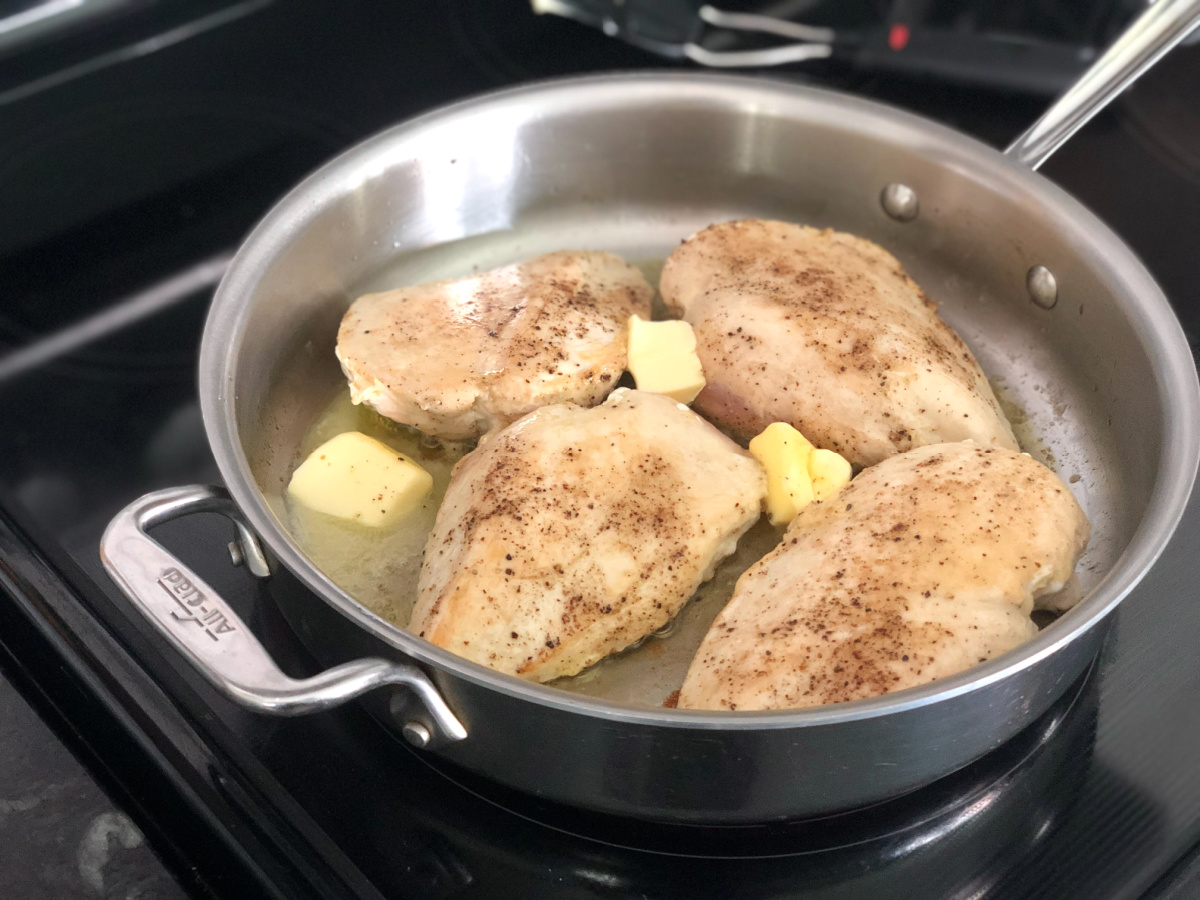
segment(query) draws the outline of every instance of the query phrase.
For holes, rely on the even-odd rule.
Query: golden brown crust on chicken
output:
[[[424,284],[361,297],[350,307],[340,326],[336,351],[356,403],[365,402],[386,417],[448,440],[470,439],[511,422],[542,405],[567,401],[592,406],[613,390],[626,365],[627,319],[635,313],[648,318],[653,291],[639,271],[612,254],[597,252],[558,252],[478,275]]]
[[[766,480],[759,463],[689,409],[662,395],[620,389],[601,406],[588,410],[569,404],[544,407],[483,441],[458,464],[429,539],[410,630],[442,647],[503,672],[540,682],[573,674],[665,625],[735,547],[738,539],[759,517]]]
[[[693,325],[707,383],[693,407],[718,424],[748,439],[776,420],[791,423],[818,447],[834,450],[858,465],[869,466],[897,453],[928,444],[972,438],[983,445],[1017,450],[1017,443],[985,377],[967,346],[936,314],[935,308],[892,255],[872,242],[848,234],[774,221],[749,220],[713,225],[688,239],[669,256],[659,286],[667,307]]]
[[[1055,474],[1026,455],[965,442],[924,447],[891,458],[867,470],[829,500],[809,506],[792,521],[779,547],[742,574],[729,603],[712,625],[690,667],[679,701],[679,708],[758,710],[804,707],[876,696],[948,676],[1014,648],[1037,633],[1030,616],[1036,599],[1060,590],[1069,578],[1090,534],[1087,519],[1068,489]]]

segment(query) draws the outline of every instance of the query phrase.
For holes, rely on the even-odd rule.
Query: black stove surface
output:
[[[0,665],[139,825],[187,890],[200,896],[356,897],[800,897],[1122,898],[1184,895],[1200,833],[1200,604],[1193,602],[1200,557],[1200,502],[1194,500],[1162,560],[1119,610],[1099,663],[1044,718],[1000,750],[934,786],[878,806],[813,821],[742,828],[676,828],[586,814],[522,796],[428,759],[390,738],[356,706],[289,721],[251,715],[223,699],[149,633],[103,573],[97,555],[98,536],[117,509],[149,489],[219,479],[200,422],[193,370],[204,308],[228,254],[255,219],[304,173],[359,137],[435,104],[497,85],[566,72],[661,63],[571,22],[531,16],[525,4],[456,0],[429,9],[411,4],[347,3],[333,17],[323,3],[250,4],[227,23],[13,101],[0,85],[0,197],[25,214],[0,229]],[[1143,257],[1173,302],[1190,336],[1200,335],[1200,119],[1189,98],[1200,96],[1200,48],[1182,48],[1068,145],[1043,170],[1102,216]],[[157,535],[233,603],[288,672],[317,670],[257,584],[225,558],[228,523],[204,516],[164,526]],[[827,69],[820,81],[907,106],[1001,145],[1036,116],[1042,100]]]

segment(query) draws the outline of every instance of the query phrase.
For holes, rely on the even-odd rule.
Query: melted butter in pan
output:
[[[353,406],[348,391],[340,391],[310,428],[296,453],[297,463],[327,439],[345,431],[358,430],[417,460],[433,477],[434,489],[420,511],[394,530],[378,530],[335,519],[291,503],[288,507],[289,522],[294,539],[309,557],[332,580],[372,612],[399,628],[406,628],[414,605],[425,543],[446,490],[453,465],[474,446],[468,443],[438,443],[412,429],[387,420],[365,406]],[[559,689],[623,704],[658,708],[682,684],[686,671],[708,628],[731,597],[738,577],[751,565],[775,547],[782,533],[763,518],[742,538],[735,553],[721,563],[714,575],[666,628],[626,650],[610,656],[576,676],[551,683]],[[1034,432],[1027,417],[999,377],[991,382],[1023,449],[1052,469],[1056,468],[1053,454]],[[657,284],[663,260],[655,259],[634,262],[652,285]],[[653,303],[653,319],[669,318],[656,291]],[[1049,611],[1038,613],[1037,622],[1042,627],[1056,616]],[[1063,592],[1079,591],[1077,582]]]

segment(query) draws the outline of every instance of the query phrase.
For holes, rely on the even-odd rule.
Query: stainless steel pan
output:
[[[1134,255],[1087,210],[1031,170],[1085,118],[1078,111],[1113,93],[1186,31],[1198,4],[1160,0],[1072,95],[1005,155],[923,119],[853,97],[763,81],[689,74],[602,76],[535,85],[471,100],[389,130],[329,163],[282,200],[246,241],[217,292],[203,338],[200,381],[207,434],[228,488],[179,488],[143,497],[114,519],[100,549],[112,576],[173,644],[230,696],[264,712],[291,714],[324,708],[360,694],[376,716],[415,746],[515,787],[563,802],[647,818],[732,823],[811,815],[868,804],[931,782],[1010,738],[1049,706],[1094,657],[1106,617],[1155,561],[1182,513],[1200,458],[1200,393],[1189,349],[1164,297]],[[287,531],[282,496],[301,436],[334,391],[344,390],[332,350],[338,319],[362,287],[461,273],[560,248],[606,248],[638,261],[664,256],[685,236],[711,222],[746,216],[773,217],[848,230],[878,242],[897,254],[1027,419],[1035,450],[1068,479],[1094,524],[1094,539],[1078,571],[1084,600],[1025,646],[959,675],[893,695],[817,709],[763,713],[709,713],[641,707],[521,682],[438,649],[365,610],[313,565]],[[156,522],[199,509],[220,509],[240,525],[235,554],[268,583],[282,610],[317,657],[337,666],[306,682],[279,673],[227,604],[144,533]],[[269,567],[255,534],[279,562]]]

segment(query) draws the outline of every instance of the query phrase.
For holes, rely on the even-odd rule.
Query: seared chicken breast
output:
[[[653,291],[639,271],[612,254],[597,252],[556,252],[486,273],[362,296],[350,307],[339,328],[336,352],[349,382],[353,402],[369,404],[384,416],[445,440],[471,439],[508,424],[540,406],[567,401],[589,406],[599,402],[614,388],[626,365],[627,320],[635,313],[648,318]]]
[[[898,453],[927,444],[972,439],[984,447],[1019,448],[983,372],[962,340],[936,315],[935,308],[892,255],[874,243],[848,234],[774,221],[750,220],[713,225],[688,239],[665,261],[660,287],[664,301],[673,312],[693,325],[706,382],[693,407],[718,424],[747,439],[777,420],[790,423],[817,446],[836,451],[857,465],[869,466]]]
[[[666,624],[733,549],[741,535],[759,518],[766,477],[756,460],[686,407],[662,395],[620,389],[592,410],[569,404],[546,406],[486,438],[457,465],[427,544],[410,630],[439,646],[497,670],[541,682],[576,673]]]
[[[810,505],[793,520],[778,547],[741,575],[731,600],[708,631],[688,671],[678,702],[680,708],[762,710],[813,706],[868,697],[922,684],[960,671],[1016,647],[1037,633],[1030,614],[1039,599],[1060,590],[1071,576],[1089,536],[1089,523],[1068,489],[1055,474],[1026,455],[964,442],[929,446],[892,457],[867,470],[830,499]]]

